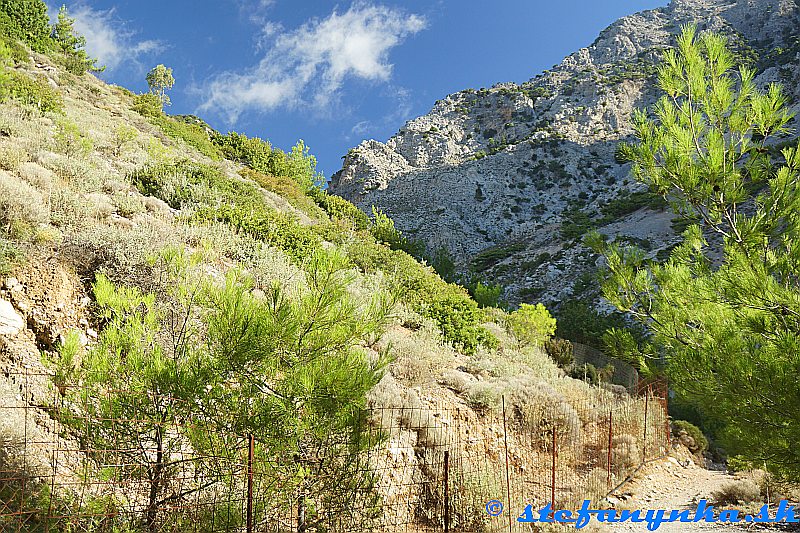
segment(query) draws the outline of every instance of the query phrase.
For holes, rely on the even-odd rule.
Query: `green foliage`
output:
[[[603,350],[609,356],[624,361],[635,367],[642,377],[654,376],[658,371],[658,357],[652,344],[636,338],[630,329],[612,327],[603,333],[601,339]]]
[[[497,339],[480,327],[480,313],[476,302],[471,299],[463,287],[443,281],[432,269],[423,266],[403,250],[395,250],[366,238],[359,238],[349,244],[347,248],[348,257],[363,272],[372,273],[380,270],[387,275],[399,298],[410,307],[422,315],[434,319],[445,339],[466,353],[474,353],[479,345],[491,348],[497,345]]]
[[[260,240],[267,242],[283,251],[297,261],[301,261],[309,257],[321,244],[319,237],[309,228],[300,224],[292,217],[281,212],[264,210],[254,211],[238,205],[221,205],[216,208],[203,208],[197,211],[191,220],[199,222],[221,221]]]
[[[112,141],[112,145],[115,156],[120,156],[122,153],[125,146],[138,138],[138,130],[131,126],[124,124],[119,124],[114,130]]]
[[[709,444],[708,440],[700,429],[690,422],[682,420],[673,420],[671,426],[674,440],[683,444],[694,454],[701,455],[708,449]]]
[[[562,368],[566,368],[573,364],[574,360],[574,351],[572,343],[567,340],[554,337],[545,341],[544,346],[545,351],[558,366]]]
[[[281,479],[281,494],[293,493],[292,501],[305,501],[307,519],[322,524],[350,511],[348,504],[359,496],[361,505],[375,505],[374,481],[359,453],[379,443],[364,415],[366,393],[378,383],[389,360],[386,353],[372,359],[362,347],[381,334],[393,301],[380,291],[364,302],[347,291],[353,280],[348,261],[340,253],[316,250],[303,265],[308,275],[302,289],[288,294],[275,284],[266,294],[254,294],[251,280],[234,270],[222,281],[207,278],[200,270],[200,258],[170,247],[153,262],[165,285],[160,299],[133,288],[117,286],[100,274],[92,288],[100,320],[104,325],[96,346],[76,360],[81,345],[68,336],[55,363],[56,379],[70,384],[62,388],[72,409],[61,412],[61,422],[81,432],[89,447],[117,450],[119,460],[110,474],[138,481],[147,488],[144,501],[123,505],[123,513],[153,532],[163,523],[179,531],[181,517],[165,511],[201,490],[217,494],[232,482],[227,473],[240,462],[241,437],[250,433],[256,438],[256,466],[266,475],[255,481],[260,494],[269,495],[275,479]],[[202,481],[173,492],[174,480],[190,474]],[[188,449],[214,458],[210,461],[193,461],[190,468],[183,458]],[[112,510],[110,502],[97,502],[98,517]],[[212,516],[227,510],[207,507]],[[217,516],[207,518],[220,525]]]
[[[484,272],[496,264],[512,256],[512,255],[525,249],[525,243],[511,243],[513,244],[500,245],[486,249],[475,255],[471,261],[470,265],[473,270],[477,272]]]
[[[92,140],[84,134],[76,124],[64,118],[58,121],[56,125],[56,132],[54,136],[55,147],[59,152],[72,157],[87,157],[94,147]]]
[[[159,106],[157,114],[156,111],[155,103],[152,99],[153,95],[140,95],[148,98],[133,107],[143,110],[144,115],[150,117],[150,121],[170,137],[182,140],[199,151],[199,152],[216,161],[223,159],[223,156],[220,150],[211,140],[205,129],[198,125],[180,120],[162,113]]]
[[[480,307],[498,307],[500,303],[500,298],[502,294],[502,286],[498,285],[485,285],[479,281],[471,287],[470,293]]]
[[[591,219],[590,215],[577,206],[573,205],[562,211],[562,222],[560,230],[562,237],[566,240],[575,240],[580,239],[587,232],[594,227],[594,223]]]
[[[786,131],[791,115],[778,85],[772,85],[762,92],[754,85],[754,71],[744,68],[734,71],[734,58],[722,37],[708,33],[698,36],[694,27],[686,27],[675,49],[666,52],[658,75],[665,94],[649,115],[637,112],[634,122],[638,142],[622,147],[633,164],[634,175],[657,193],[674,197],[673,208],[682,215],[699,217],[702,227],[690,225],[665,264],[650,264],[639,252],[613,244],[598,244],[597,249],[605,253],[609,269],[603,286],[605,298],[650,328],[655,342],[668,356],[667,371],[675,391],[720,425],[715,436],[732,454],[741,454],[766,463],[768,469],[782,477],[796,477],[800,471],[800,424],[795,423],[800,402],[796,394],[797,353],[800,348],[800,294],[796,280],[800,265],[797,251],[800,241],[800,153],[787,147],[778,158],[764,147]],[[705,235],[715,235],[723,247],[709,246]]]
[[[508,315],[507,322],[509,332],[514,336],[520,346],[540,346],[556,332],[556,319],[553,318],[543,304],[539,303],[535,305],[522,303],[518,309]]]
[[[316,158],[309,154],[309,150],[301,139],[288,154],[271,146],[269,142],[256,137],[248,138],[247,135],[231,132],[226,135],[215,134],[211,140],[219,147],[226,158],[242,163],[259,172],[278,177],[288,177],[296,181],[306,192],[315,186],[320,187],[324,184],[324,177],[316,171]]]
[[[598,385],[601,381],[598,369],[592,363],[585,363],[585,364],[571,368],[569,372],[570,377],[583,381],[592,385]]]
[[[252,183],[227,176],[217,168],[187,161],[145,167],[132,173],[130,178],[143,194],[159,197],[175,209],[190,208],[196,209],[191,220],[197,222],[221,221],[283,250],[296,260],[304,260],[320,243],[320,239],[311,229],[302,225],[289,215],[277,211],[267,205],[258,187]]]
[[[457,278],[456,270],[456,266],[451,253],[445,246],[441,246],[428,258],[428,262],[440,276],[444,280],[450,283],[456,282]]]
[[[349,513],[353,497],[373,484],[358,458],[358,453],[378,443],[370,438],[370,429],[364,412],[366,393],[380,381],[388,361],[385,356],[372,359],[357,345],[372,341],[382,332],[392,300],[379,292],[366,306],[349,295],[347,287],[352,280],[347,259],[337,252],[318,250],[305,263],[307,288],[292,299],[275,285],[264,298],[253,296],[249,282],[236,273],[228,276],[223,287],[208,286],[206,296],[211,312],[206,318],[209,341],[209,354],[204,404],[212,411],[233,414],[227,423],[228,431],[254,435],[272,466],[270,478],[287,480],[280,491],[304,497],[300,501],[309,522],[326,519],[324,514],[316,515],[323,509],[329,519]]]
[[[92,430],[84,436],[91,440],[90,446],[100,449],[116,449],[120,455],[119,475],[143,481],[150,487],[143,518],[151,531],[158,518],[158,509],[169,498],[168,489],[169,483],[179,470],[180,460],[176,453],[181,443],[181,436],[167,433],[167,428],[187,413],[191,404],[174,401],[184,391],[202,390],[192,375],[192,353],[187,345],[175,345],[168,351],[157,342],[164,323],[162,312],[158,309],[154,295],[142,293],[136,289],[116,286],[104,276],[98,275],[92,289],[99,313],[105,324],[95,347],[81,358],[80,368],[76,366],[70,342],[60,349],[61,358],[56,362],[56,376],[70,377],[70,388],[65,390],[68,400],[80,406],[82,412],[62,411],[62,423],[77,428],[85,427],[87,415],[92,421]],[[116,420],[125,420],[126,424],[118,424]]]
[[[269,175],[248,168],[244,168],[239,172],[242,177],[253,181],[265,189],[275,193],[287,200],[292,206],[300,210],[313,219],[321,220],[325,220],[324,210],[318,205],[313,196],[313,191],[318,190],[314,188],[306,193],[298,183],[289,177]]]
[[[425,314],[436,322],[444,337],[466,353],[475,353],[479,343],[479,329],[476,325],[480,316],[476,302],[454,291],[448,291],[441,295],[437,295],[427,307]]]
[[[402,250],[415,257],[421,257],[424,251],[424,243],[405,237],[400,231],[395,228],[394,222],[390,217],[374,206],[372,206],[373,221],[369,231],[378,242],[388,245],[392,250]]]
[[[146,80],[148,84],[150,93],[158,98],[162,108],[171,104],[170,98],[165,92],[172,88],[175,82],[172,68],[165,67],[163,64],[160,64],[150,70],[146,76]]]
[[[41,0],[0,0],[0,32],[13,40],[20,40],[24,42],[34,50],[43,53],[48,51],[52,48],[51,29],[47,12],[47,5]]]
[[[32,77],[22,72],[16,71],[9,71],[4,74],[6,83],[0,84],[0,100],[10,98],[24,105],[30,106],[42,113],[51,112],[63,113],[63,101],[61,95],[40,77]]]
[[[597,223],[600,225],[613,222],[644,207],[654,210],[662,210],[667,207],[667,203],[662,196],[648,191],[640,191],[631,193],[615,198],[601,207],[601,213],[605,216]]]
[[[97,60],[89,57],[85,49],[86,41],[85,37],[77,34],[74,28],[74,24],[75,20],[69,17],[66,6],[63,4],[59,11],[57,21],[53,29],[52,37],[56,48],[61,54],[61,59],[66,69],[70,72],[77,75],[82,75],[87,71],[100,72],[106,69],[103,67],[96,67]]]
[[[569,300],[561,305],[556,316],[558,325],[556,335],[562,338],[596,347],[602,346],[602,335],[611,328],[626,328],[626,323],[621,313],[614,313],[607,315],[600,313],[584,301],[576,300]]]
[[[158,96],[150,93],[144,93],[133,96],[133,102],[131,109],[144,116],[153,117],[160,117],[163,112],[163,105]]]
[[[21,252],[14,246],[12,242],[0,236],[0,276],[6,276],[10,274],[17,263],[21,260],[22,256]]]
[[[4,34],[2,29],[3,25],[3,14],[0,12],[0,50],[0,63],[4,64],[9,60],[16,65],[21,65],[27,63],[29,60],[29,52],[26,47],[16,40]],[[0,78],[2,78],[3,74],[0,74]]]
[[[332,220],[342,222],[355,230],[359,231],[368,229],[370,222],[368,216],[350,202],[343,198],[335,195],[332,195],[316,187],[312,187],[307,193],[316,203],[320,207],[327,213]]]

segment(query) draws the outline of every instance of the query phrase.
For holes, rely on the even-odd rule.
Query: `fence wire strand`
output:
[[[5,376],[19,387],[20,394],[0,394],[0,530],[4,532],[229,533],[348,532],[527,531],[515,520],[529,503],[537,510],[553,499],[554,508],[578,508],[586,498],[597,502],[642,463],[668,454],[670,442],[666,384],[660,381],[642,382],[631,394],[612,391],[585,399],[559,402],[503,400],[504,409],[488,406],[477,410],[457,401],[422,401],[418,406],[376,407],[363,410],[367,439],[356,454],[338,431],[321,432],[314,450],[299,454],[255,440],[252,452],[247,435],[225,435],[201,419],[169,421],[116,417],[114,413],[87,409],[89,403],[103,400],[81,395],[83,405],[67,403],[61,391],[50,386],[51,375],[23,373]],[[502,500],[506,509],[500,517],[489,516],[485,507],[490,500]],[[179,401],[174,398],[154,397],[151,401]]]

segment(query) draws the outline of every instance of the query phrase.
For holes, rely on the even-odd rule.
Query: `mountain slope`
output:
[[[488,89],[468,89],[439,100],[428,114],[410,121],[387,142],[365,141],[346,155],[342,169],[334,175],[329,189],[368,211],[372,204],[385,211],[407,235],[424,241],[431,253],[445,247],[461,270],[505,285],[510,302],[543,301],[558,305],[567,300],[593,296],[589,276],[598,258],[578,242],[589,227],[626,238],[656,256],[674,244],[677,230],[663,200],[647,193],[628,176],[630,167],[614,160],[616,146],[631,135],[630,118],[633,110],[651,105],[658,96],[655,67],[663,50],[671,45],[682,24],[692,23],[728,36],[740,59],[758,69],[758,83],[783,82],[791,102],[800,102],[798,33],[800,8],[793,0],[674,0],[668,6],[622,18],[604,30],[593,44],[565,58],[560,64],[522,84],[502,83]]]

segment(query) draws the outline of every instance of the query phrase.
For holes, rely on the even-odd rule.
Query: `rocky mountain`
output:
[[[592,44],[565,58],[559,65],[523,83],[500,83],[488,89],[467,89],[439,100],[428,114],[411,120],[386,142],[364,141],[345,156],[342,169],[333,176],[329,189],[368,211],[373,204],[388,214],[406,235],[423,241],[431,252],[447,249],[459,269],[504,285],[509,302],[543,301],[555,304],[592,296],[591,279],[598,258],[580,243],[580,237],[590,228],[628,240],[657,256],[670,250],[680,228],[663,202],[629,177],[630,166],[615,161],[616,146],[632,134],[630,119],[633,110],[651,105],[657,99],[656,66],[663,50],[672,45],[683,24],[696,23],[700,30],[711,30],[727,35],[740,60],[758,70],[757,83],[781,82],[792,102],[800,102],[800,41],[800,2],[793,0],[673,0],[668,6],[624,17],[605,29]]]

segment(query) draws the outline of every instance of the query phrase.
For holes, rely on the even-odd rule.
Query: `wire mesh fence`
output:
[[[609,357],[600,350],[584,344],[572,341],[574,365],[578,367],[588,364],[592,365],[598,369],[609,368],[613,369],[610,378],[611,383],[622,386],[631,391],[635,390],[639,383],[639,375],[637,370],[631,365],[621,360]]]
[[[556,401],[541,394],[503,398],[498,405],[468,406],[456,397],[422,400],[415,406],[375,407],[359,411],[359,443],[340,431],[319,427],[312,440],[296,440],[288,445],[230,431],[202,412],[180,419],[153,418],[154,407],[182,401],[170,396],[108,390],[108,397],[67,394],[52,385],[51,375],[23,373],[4,376],[11,387],[0,391],[0,529],[4,532],[275,532],[317,532],[530,531],[515,520],[529,503],[537,510],[552,501],[555,508],[577,508],[586,499],[599,500],[647,460],[663,456],[670,449],[665,386],[662,382],[641,383],[638,394],[622,394],[596,389],[584,398]],[[109,400],[110,396],[132,402],[125,411],[143,415],[122,417]],[[496,503],[487,513],[487,502],[496,500],[506,507],[497,517]]]

